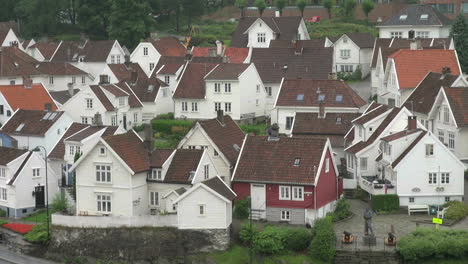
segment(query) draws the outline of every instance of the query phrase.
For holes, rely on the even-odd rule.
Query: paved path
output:
[[[55,264],[55,262],[53,262],[28,256],[20,254],[17,253],[9,250],[4,245],[0,245],[0,264]]]

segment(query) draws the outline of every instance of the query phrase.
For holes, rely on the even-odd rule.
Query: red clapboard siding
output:
[[[314,204],[313,186],[304,186],[304,201],[284,200],[279,200],[279,187],[281,185],[276,184],[266,184],[266,197],[267,207],[272,207],[295,208],[313,208]],[[283,186],[289,186],[291,185],[281,184]],[[310,192],[310,194],[305,194],[306,192]]]
[[[232,183],[232,187],[233,191],[237,194],[237,198],[236,196],[235,200],[240,200],[246,197],[250,196],[250,183]]]
[[[328,149],[325,158],[323,162],[320,174],[317,185],[317,191],[316,195],[317,199],[317,208],[320,208],[325,205],[332,201],[337,200],[337,191],[338,193],[337,184],[337,173],[333,164],[333,158]],[[328,173],[325,172],[326,166],[326,160],[328,157],[330,160],[330,169]]]

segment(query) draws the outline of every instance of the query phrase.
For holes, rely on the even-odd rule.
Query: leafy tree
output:
[[[275,4],[278,9],[280,13],[281,16],[282,14],[282,12],[286,4],[286,0],[275,0]]]
[[[5,0],[1,1],[2,6],[0,9],[0,21],[8,21],[13,20],[17,17],[16,16],[15,12],[12,12],[14,9],[17,2],[17,0]]]
[[[370,0],[364,0],[364,2],[362,2],[362,7],[361,5],[362,10],[366,16],[366,19],[368,19],[368,16],[370,12],[374,9],[374,3]]]
[[[236,0],[235,4],[237,8],[238,7],[239,8],[241,13],[241,17],[244,17],[244,9],[247,4],[247,0]]]
[[[255,5],[258,9],[260,15],[261,17],[263,13],[266,8],[266,5],[265,0],[255,0]]]
[[[112,0],[101,0],[97,1],[93,0],[80,0],[79,6],[77,10],[78,22],[80,29],[84,32],[90,35],[106,37],[108,36],[108,32],[107,32],[109,25],[110,12],[112,4]]]
[[[131,49],[136,46],[141,39],[146,37],[150,33],[150,28],[154,22],[150,14],[151,9],[147,1],[141,0],[134,0],[130,1],[124,0],[113,0],[111,10],[111,14],[109,22],[109,37],[117,40]]]
[[[347,18],[348,16],[348,18],[353,16],[353,13],[356,5],[356,1],[354,0],[345,0],[344,5],[344,13]]]
[[[460,64],[463,72],[468,72],[468,25],[463,15],[461,14],[457,16],[457,17],[451,29],[450,35],[454,40],[454,42],[459,59]]]
[[[16,5],[16,12],[23,25],[23,35],[27,37],[37,37],[45,35],[51,36],[58,33],[65,4],[64,0],[20,0]]]
[[[203,10],[204,6],[203,4],[203,0],[183,0],[182,5],[184,13],[187,16],[188,20],[188,25],[189,29],[192,23],[192,17],[194,16],[198,16],[203,14]]]
[[[297,6],[301,13],[301,17],[302,16],[304,15],[304,11],[307,4],[306,0],[297,0],[296,3]]]
[[[330,19],[332,17],[331,12],[332,9],[334,5],[333,0],[323,0],[322,3],[323,7],[327,9],[328,15]]]

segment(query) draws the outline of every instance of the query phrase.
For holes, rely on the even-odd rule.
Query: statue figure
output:
[[[372,236],[374,235],[372,225],[372,219],[373,213],[371,209],[369,208],[367,208],[365,212],[363,218],[364,216],[365,224],[365,229],[364,231],[365,235],[370,236],[368,235]]]

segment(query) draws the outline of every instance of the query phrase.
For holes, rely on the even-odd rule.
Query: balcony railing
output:
[[[366,191],[371,194],[394,194],[396,193],[395,186],[390,180],[386,179],[380,179],[376,176],[361,176],[360,184],[362,189]]]

